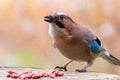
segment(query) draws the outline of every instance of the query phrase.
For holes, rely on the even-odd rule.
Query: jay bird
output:
[[[49,33],[54,40],[55,47],[66,57],[70,59],[70,61],[66,64],[63,66],[56,66],[55,69],[58,69],[67,71],[67,65],[71,63],[73,61],[84,61],[88,64],[81,69],[77,69],[76,71],[81,72],[85,72],[87,68],[91,66],[92,65],[94,60],[98,57],[101,57],[106,60],[110,63],[115,65],[119,65],[120,67],[120,60],[111,55],[104,47],[98,37],[93,34],[90,30],[85,27],[83,27],[77,23],[70,17],[65,13],[61,12],[59,12],[55,11],[49,15],[44,17],[44,21],[48,22],[50,25],[49,29]]]

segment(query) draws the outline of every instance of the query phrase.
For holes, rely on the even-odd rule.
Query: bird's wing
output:
[[[83,38],[84,41],[88,46],[92,52],[96,53],[100,52],[102,48],[101,41],[89,30],[85,28],[83,30],[84,37]]]

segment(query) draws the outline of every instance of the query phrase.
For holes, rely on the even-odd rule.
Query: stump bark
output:
[[[39,79],[33,79],[36,80],[120,80],[120,75],[111,74],[105,73],[90,72],[79,73],[77,72],[72,72],[66,71],[68,72],[64,72],[64,76],[60,77],[57,77],[53,79],[48,77],[44,77]],[[0,67],[0,80],[15,80],[15,79],[9,78],[6,77],[8,69],[9,70],[18,71],[19,72],[28,70],[35,71],[48,72],[52,70],[53,69],[46,69],[34,68],[30,67],[32,68],[20,67]],[[16,80],[20,80],[18,79],[16,79]]]

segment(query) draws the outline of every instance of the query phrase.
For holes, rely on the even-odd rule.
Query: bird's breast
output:
[[[76,40],[68,40],[65,38],[57,39],[59,38],[55,39],[55,42],[56,46],[61,53],[66,57],[73,60],[80,61],[87,61],[92,60],[92,58],[90,54],[90,51],[88,47],[84,42]]]

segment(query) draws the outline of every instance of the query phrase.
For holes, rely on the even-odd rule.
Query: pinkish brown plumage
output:
[[[82,72],[86,71],[87,68],[92,65],[93,61],[98,57],[100,56],[101,57],[105,59],[109,62],[111,62],[111,63],[116,65],[120,65],[120,61],[111,55],[103,46],[100,41],[91,31],[86,28],[81,26],[74,21],[65,13],[59,12],[54,12],[48,16],[45,16],[45,21],[46,21],[50,23],[50,27],[49,32],[52,37],[54,40],[55,45],[60,52],[66,57],[70,59],[71,61],[66,64],[62,67],[57,66],[56,68],[64,69],[67,70],[66,68],[68,64],[72,62],[73,61],[84,61],[88,63],[87,65],[80,70],[76,70]]]

